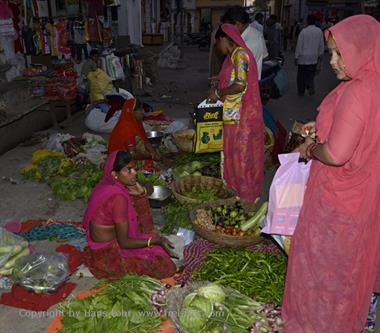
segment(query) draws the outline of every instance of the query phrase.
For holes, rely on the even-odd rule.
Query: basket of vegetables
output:
[[[171,184],[171,188],[176,199],[181,203],[191,203],[196,204],[223,199],[228,199],[234,197],[234,193],[225,187],[222,180],[217,178],[202,176],[186,176],[179,179]]]
[[[168,316],[174,324],[179,333],[231,332],[238,333],[251,332],[255,333],[266,332],[283,332],[279,309],[271,304],[266,304],[256,301],[249,297],[242,294],[231,288],[226,288],[214,283],[204,282],[188,283],[185,287],[172,287],[168,292],[166,298]]]
[[[228,200],[222,200],[206,203],[196,207],[191,213],[191,218],[194,230],[203,238],[211,242],[230,247],[247,247],[259,243],[263,241],[263,237],[260,236],[261,232],[261,226],[266,215],[268,203],[266,202],[259,206],[257,204],[230,199]]]

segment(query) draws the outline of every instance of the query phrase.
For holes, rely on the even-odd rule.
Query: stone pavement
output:
[[[9,221],[21,221],[29,219],[46,219],[50,218],[63,221],[81,221],[85,208],[85,204],[79,200],[68,202],[57,200],[47,185],[23,181],[19,172],[22,167],[30,163],[32,152],[41,147],[38,145],[29,147],[17,147],[0,156],[0,226]],[[159,82],[156,86],[148,90],[148,95],[141,96],[142,100],[150,104],[156,109],[161,109],[171,117],[180,118],[188,118],[194,107],[207,96],[208,84],[208,53],[197,48],[185,48],[184,53],[184,60],[185,68],[180,70],[160,69]],[[272,100],[266,105],[272,114],[282,122],[288,130],[295,119],[302,121],[313,120],[316,114],[315,109],[324,97],[337,83],[328,65],[328,57],[326,53],[321,73],[316,79],[316,95],[310,96],[298,97],[296,91],[296,68],[293,62],[292,54],[288,52],[285,67],[289,73],[290,87],[286,95],[277,100]],[[42,333],[49,324],[54,313],[55,307],[37,317],[35,313],[28,312],[0,305],[0,332],[9,333]],[[74,135],[79,135],[87,131],[83,123],[84,117],[83,113],[76,113],[70,125],[66,122],[60,123],[64,128],[59,132],[68,132]],[[97,281],[92,278],[73,279],[78,285],[74,293],[91,288]],[[36,248],[53,251],[58,244],[53,242],[38,242]],[[265,191],[261,197],[266,198],[273,173],[267,173]],[[17,185],[1,178],[10,177],[17,181]],[[55,132],[50,128],[49,133]]]

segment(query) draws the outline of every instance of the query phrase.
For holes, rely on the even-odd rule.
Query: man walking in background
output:
[[[296,47],[295,56],[296,65],[298,65],[297,80],[298,96],[304,96],[305,90],[308,89],[310,95],[315,94],[314,79],[318,62],[324,51],[324,40],[322,30],[315,26],[315,18],[312,14],[307,17],[307,22],[308,26],[301,31],[298,38]]]
[[[250,24],[249,14],[245,10],[242,6],[235,6],[230,8],[229,8],[222,18],[222,23],[229,23],[235,25],[239,31],[244,41],[253,54],[256,61],[258,70],[259,80],[261,79],[262,64],[263,60],[268,54],[263,35],[257,29],[253,28]]]
[[[283,29],[281,25],[278,21],[278,19],[276,15],[271,15],[268,20],[267,23],[267,27],[266,31],[268,42],[268,46],[269,58],[272,59],[280,58],[282,59],[284,58],[283,53]]]

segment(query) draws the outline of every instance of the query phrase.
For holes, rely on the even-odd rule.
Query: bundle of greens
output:
[[[142,172],[137,172],[137,181],[141,184],[149,183],[153,185],[154,186],[167,186],[167,185],[166,181],[160,178],[160,174],[159,173],[151,174],[146,174]]]
[[[193,187],[191,191],[181,193],[182,195],[190,198],[195,199],[200,202],[206,202],[221,199],[217,194],[216,190],[211,188]]]
[[[190,216],[190,212],[191,212],[195,205],[189,204],[181,204],[177,202],[173,202],[164,207],[163,210],[165,218],[165,225],[160,229],[160,233],[165,234],[171,234],[181,227],[187,229],[192,229],[192,224]]]
[[[195,161],[206,164],[220,164],[220,153],[210,153],[202,154],[188,153],[185,153],[181,154],[176,157],[175,164],[178,166],[188,164],[190,164]]]
[[[25,167],[21,171],[25,178],[29,180],[38,181],[46,183],[51,187],[54,194],[59,198],[63,200],[69,200],[82,199],[87,201],[94,186],[98,183],[102,176],[102,172],[100,168],[86,159],[84,161],[80,159],[75,160],[67,157],[62,153],[49,150],[38,150],[33,153],[32,163]]]
[[[62,322],[63,326],[58,332],[63,333],[106,332],[130,332],[137,333],[156,332],[162,323],[163,319],[155,308],[152,302],[152,296],[157,289],[163,288],[163,285],[158,281],[149,277],[132,275],[125,275],[124,277],[107,285],[102,291],[82,299],[75,298],[62,304],[59,308],[63,316]]]
[[[284,289],[287,264],[287,257],[268,253],[254,252],[250,250],[234,249],[219,249],[210,251],[205,260],[197,271],[194,272],[191,278],[194,281],[211,281],[237,290],[243,294],[265,303],[275,302],[277,304],[281,304]]]
[[[176,157],[175,163],[177,166],[174,171],[174,175],[178,178],[190,175],[201,176],[208,176],[218,178],[220,178],[220,153],[200,154],[189,153],[185,153]]]
[[[84,167],[80,167],[73,169],[71,174],[68,176],[58,176],[51,179],[49,183],[55,195],[59,198],[63,200],[69,200],[82,199],[87,201],[89,197],[94,186],[99,182],[102,177],[102,171],[96,166],[92,164],[88,164]]]

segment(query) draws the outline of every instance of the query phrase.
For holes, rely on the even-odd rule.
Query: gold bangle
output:
[[[308,159],[312,159],[315,158],[314,153],[314,149],[317,147],[318,143],[311,143],[311,144],[307,146],[305,153],[305,154]]]
[[[152,247],[151,240],[152,242],[152,237],[150,237],[147,242],[147,247],[150,248]]]
[[[143,192],[140,194],[138,195],[142,196],[146,196],[147,195],[147,191],[146,187],[143,187]]]

